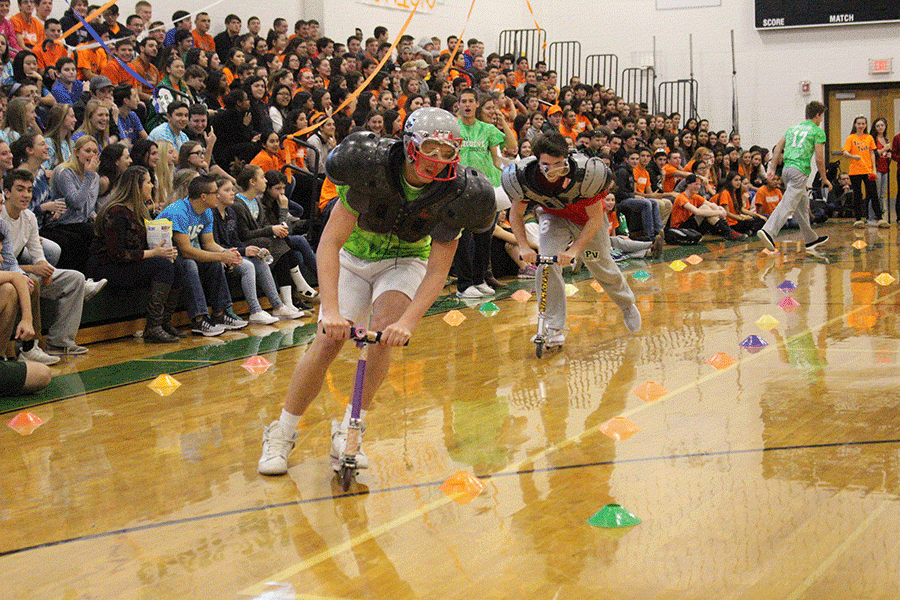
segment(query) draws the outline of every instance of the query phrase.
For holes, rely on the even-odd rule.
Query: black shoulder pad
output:
[[[485,232],[493,226],[496,212],[496,203],[494,189],[490,181],[482,174],[474,168],[460,166],[457,170],[457,174],[453,188],[456,193],[456,198],[444,206],[442,222],[455,229],[469,229],[479,232]]]
[[[387,156],[390,148],[396,141],[392,140],[382,140],[372,132],[361,131],[348,135],[328,156],[325,164],[327,176],[337,185],[348,185],[352,187],[362,186],[367,187],[372,186],[377,187],[385,183],[378,180],[385,176],[384,171],[388,164]],[[381,168],[375,168],[380,162]],[[379,156],[384,153],[383,157]]]

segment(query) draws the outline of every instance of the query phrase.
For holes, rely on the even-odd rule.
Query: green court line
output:
[[[307,344],[314,338],[316,323],[311,323],[291,329],[280,330],[265,336],[251,336],[222,343],[186,348],[150,357],[141,358],[54,377],[48,387],[39,394],[15,397],[0,397],[0,413],[12,412],[39,405],[151,380],[162,374],[175,374]],[[456,309],[475,308],[483,302],[468,304],[450,294],[437,299],[425,316],[440,314]],[[709,244],[699,244],[695,246],[675,246],[666,248],[664,263],[684,258],[693,254],[710,253]],[[511,280],[506,288],[484,302],[506,299],[520,289],[533,290],[534,280]],[[618,263],[624,272],[647,266],[644,261],[625,260]],[[569,283],[591,278],[589,272],[583,267],[580,272],[565,277]]]

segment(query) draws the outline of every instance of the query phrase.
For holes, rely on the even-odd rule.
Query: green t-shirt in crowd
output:
[[[387,259],[414,257],[424,260],[428,260],[431,247],[431,237],[427,236],[415,242],[406,242],[391,234],[381,234],[361,229],[357,224],[343,247],[349,253],[359,258],[372,262]],[[411,185],[401,176],[405,198],[407,202],[414,202],[423,190]],[[346,209],[358,216],[359,213],[349,206],[347,199],[348,186],[336,186],[340,200]]]
[[[783,159],[784,166],[797,169],[807,175],[811,174],[811,160],[815,153],[815,145],[826,142],[826,134],[820,127],[808,119],[792,127],[784,134],[785,144]]]
[[[475,168],[488,177],[495,188],[501,186],[501,171],[494,165],[490,148],[505,143],[505,134],[491,124],[476,120],[474,124],[470,126],[465,125],[462,120],[458,120],[463,140],[460,151],[460,164],[466,166]]]

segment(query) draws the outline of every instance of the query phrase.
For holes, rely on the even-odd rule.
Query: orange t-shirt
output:
[[[29,50],[41,44],[44,39],[44,27],[42,22],[33,16],[31,17],[30,22],[26,23],[21,12],[9,18],[17,34],[21,34],[25,43]]]
[[[670,220],[671,227],[676,228],[680,227],[683,223],[693,216],[692,212],[685,208],[685,205],[689,203],[699,208],[706,201],[701,195],[695,195],[690,199],[683,193],[677,196],[673,204]]]
[[[80,79],[85,80],[89,80],[91,76],[84,72],[84,69],[89,69],[95,74],[99,74],[108,60],[108,56],[106,52],[102,47],[80,50],[76,46],[75,57]]]
[[[232,72],[230,68],[227,67],[223,67],[221,72],[225,75],[228,86],[232,83],[235,78],[235,76]],[[299,87],[295,92],[295,95],[299,91]]]
[[[650,176],[647,170],[639,165],[633,168],[633,172],[635,184],[635,191],[639,193],[646,193],[646,192],[650,185]]]
[[[113,57],[110,57],[106,64],[102,68],[100,74],[109,78],[111,82],[115,85],[122,83],[127,83],[133,87],[138,84],[137,80],[127,72],[117,59]]]
[[[568,129],[565,122],[561,122],[558,129],[560,134],[573,140],[574,141],[576,140],[578,133],[577,129],[573,127],[572,129]]]
[[[192,34],[195,47],[199,48],[205,51],[214,52],[216,51],[215,44],[213,37],[208,34],[201,34],[196,30],[192,30]]]
[[[584,115],[578,114],[576,117],[576,124],[574,128],[577,133],[580,133],[588,130],[588,128],[591,124],[590,120]]]
[[[515,84],[517,87],[526,83],[526,73],[528,72],[523,72],[518,69],[514,70],[515,78]]]
[[[326,177],[322,185],[318,205],[320,211],[325,209],[325,208],[330,201],[338,196],[338,192],[334,183],[327,177]]]
[[[258,166],[262,168],[264,172],[275,170],[280,172],[287,163],[284,156],[280,154],[273,155],[263,149],[253,158],[250,164]],[[290,182],[290,171],[287,175]]]
[[[306,148],[298,144],[291,138],[286,138],[283,143],[284,156],[287,163],[292,163],[298,167],[305,168],[305,164]]]
[[[754,202],[757,208],[757,213],[767,215],[771,215],[780,202],[783,195],[780,189],[771,190],[766,186],[762,186],[757,192]]]
[[[160,80],[158,69],[151,63],[145,63],[141,58],[135,58],[129,65],[133,70],[144,78],[148,82],[154,85],[158,84]],[[153,90],[142,84],[140,84],[146,94],[152,94]]]
[[[43,70],[50,66],[54,66],[59,59],[70,55],[65,47],[56,43],[47,43],[47,50],[43,49],[42,45],[37,46],[33,49],[38,61],[38,68]]]
[[[680,170],[670,164],[666,164],[664,168],[664,173],[663,192],[672,192],[674,189],[678,181],[682,178],[674,174]]]
[[[606,215],[610,226],[609,229],[609,234],[613,235],[620,225],[617,211],[615,207],[611,210],[607,211]]]
[[[732,214],[738,214],[738,210],[735,210],[734,201],[730,192],[724,190],[721,192],[716,194],[711,198],[711,202],[726,208],[727,211]],[[729,216],[727,218],[727,222],[729,226],[737,224],[737,220]]]
[[[850,164],[849,175],[867,175],[874,172],[874,166],[872,162],[872,152],[876,147],[875,141],[871,135],[865,134],[861,136],[856,134],[851,134],[846,140],[842,151],[858,156],[860,156],[860,160],[850,160]]]

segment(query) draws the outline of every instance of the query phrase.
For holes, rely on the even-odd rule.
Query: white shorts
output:
[[[413,257],[393,258],[372,262],[356,257],[342,248],[339,253],[340,267],[338,287],[339,309],[341,316],[356,325],[367,326],[372,304],[386,291],[398,291],[412,299],[425,276],[427,261]]]

